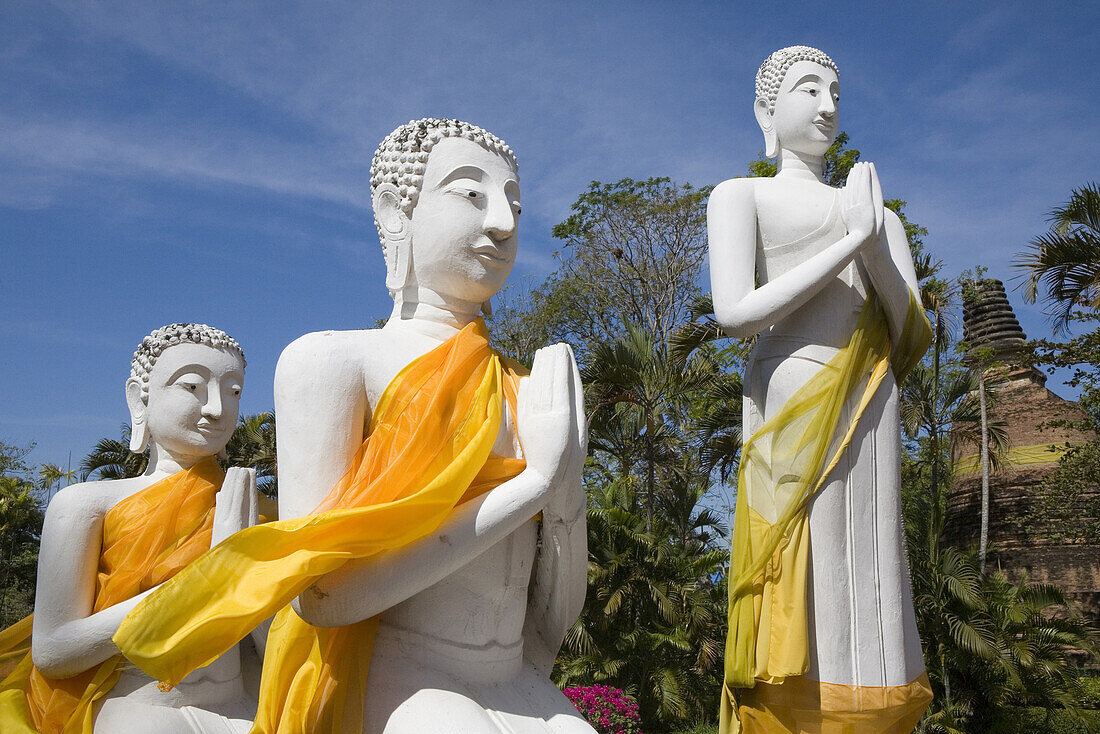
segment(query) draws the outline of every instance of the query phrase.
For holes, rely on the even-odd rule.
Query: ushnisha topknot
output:
[[[422,118],[400,126],[388,135],[380,144],[374,154],[370,171],[372,196],[379,185],[387,182],[397,187],[401,199],[400,204],[406,214],[410,214],[417,201],[429,154],[434,145],[444,138],[453,137],[468,139],[505,158],[514,169],[518,169],[515,154],[506,143],[491,133],[475,125],[455,119],[445,118]],[[381,237],[381,230],[376,217],[375,222]]]
[[[839,71],[835,63],[828,55],[816,48],[800,45],[796,45],[777,50],[770,55],[759,68],[755,81],[755,93],[757,99],[762,98],[768,101],[769,112],[774,111],[774,107],[782,80],[791,66],[798,61],[811,61],[831,69],[839,75]]]
[[[147,397],[150,374],[159,356],[169,347],[186,343],[204,344],[211,347],[235,351],[241,357],[242,366],[246,364],[244,353],[237,341],[225,332],[205,324],[187,323],[175,323],[158,328],[145,337],[133,357],[131,365],[131,378],[141,381],[142,397]]]

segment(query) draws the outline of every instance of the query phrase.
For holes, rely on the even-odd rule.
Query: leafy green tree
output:
[[[927,527],[928,534],[923,541],[927,548],[935,549],[942,534],[946,494],[942,482],[951,475],[950,448],[939,441],[949,428],[953,439],[963,445],[980,446],[982,433],[981,405],[977,395],[977,379],[970,370],[962,369],[956,364],[938,373],[932,365],[917,364],[901,388],[899,396],[903,431],[913,442],[923,437],[923,443],[918,442],[910,460],[927,467],[929,476],[929,511],[933,515]],[[987,426],[990,441],[994,448],[993,459],[1002,455],[1008,443],[1002,422],[993,422]]]
[[[1028,302],[1036,302],[1041,285],[1045,285],[1046,292],[1044,298],[1047,302],[1057,330],[1064,331],[1068,326],[1075,308],[1084,306],[1094,310],[1100,308],[1100,187],[1094,182],[1072,191],[1070,199],[1065,205],[1052,209],[1048,216],[1051,226],[1048,232],[1033,239],[1028,250],[1017,258],[1016,267],[1025,275],[1024,294]]]
[[[1056,587],[1024,581],[1013,585],[999,573],[989,576],[981,572],[978,555],[947,547],[933,559],[923,556],[911,558],[917,616],[925,646],[929,675],[937,695],[919,729],[928,732],[987,732],[1009,706],[1035,706],[1064,709],[1080,717],[1080,703],[1086,694],[1072,656],[1077,649],[1097,654],[1097,631],[1071,609],[1064,595]]]
[[[555,677],[563,685],[605,683],[630,692],[638,700],[648,730],[713,719],[716,714],[725,620],[724,575],[728,555],[724,514],[712,494],[717,474],[735,469],[740,436],[740,379],[732,372],[739,352],[719,343],[716,336],[673,346],[674,336],[707,326],[698,306],[705,248],[705,201],[710,191],[659,179],[625,180],[612,184],[593,183],[575,202],[570,217],[553,231],[565,244],[556,271],[540,284],[526,283],[503,293],[493,305],[492,331],[495,347],[528,363],[535,349],[558,340],[573,344],[585,381],[591,442],[585,482],[589,497],[589,591],[583,613],[571,631],[559,657]],[[738,415],[730,424],[708,429],[703,423],[724,408]]]
[[[1024,517],[1020,518],[1019,526],[1031,537],[1041,538],[1053,543],[1078,544],[1095,547],[1100,546],[1100,500],[1095,491],[1100,482],[1100,441],[1095,440],[1083,445],[1071,447],[1060,459],[1057,469],[1046,477],[1036,490],[1034,499]]]
[[[660,465],[679,458],[677,450],[684,439],[682,428],[687,419],[685,400],[692,394],[704,391],[712,385],[716,376],[714,365],[705,360],[688,360],[683,364],[676,364],[669,358],[667,345],[656,342],[649,332],[627,323],[625,336],[611,343],[598,343],[591,350],[591,357],[582,374],[590,407],[589,417],[597,442],[606,421],[621,421],[625,412],[636,411],[640,419],[647,527],[651,527]],[[619,409],[608,412],[612,406]]]
[[[742,363],[754,343],[754,339],[732,340],[723,334],[715,319],[712,296],[706,294],[696,298],[691,305],[691,320],[678,327],[671,336],[669,344],[669,355],[675,365],[684,365],[695,355],[704,355],[716,365],[708,387],[694,406],[695,429],[701,442],[700,457],[702,467],[708,475],[716,471],[718,481],[728,483],[735,475],[739,462],[742,443],[742,409],[743,387],[741,373],[735,368]]]
[[[38,545],[43,519],[43,507],[33,482],[28,478],[32,471],[23,460],[33,446],[21,448],[0,443],[0,630],[32,612],[37,565]]]
[[[723,514],[705,504],[714,467],[701,462],[702,449],[734,438],[729,426],[708,432],[702,420],[715,415],[737,387],[734,405],[740,405],[740,381],[721,351],[704,341],[687,351],[677,351],[640,327],[627,324],[620,340],[591,346],[585,371],[592,454],[586,484],[589,490],[589,592],[584,611],[558,660],[561,683],[603,682],[630,691],[637,699],[649,727],[709,719],[714,716],[720,679],[725,616],[724,582],[728,533]]]
[[[572,343],[584,362],[586,349],[595,343],[615,341],[628,323],[640,327],[658,343],[665,343],[674,328],[688,319],[690,303],[701,292],[699,283],[702,264],[706,251],[705,205],[711,187],[697,189],[688,184],[678,185],[663,177],[644,180],[625,179],[609,185],[594,181],[572,206],[571,216],[553,228],[553,235],[564,242],[566,251],[559,256],[559,267],[533,295],[542,319],[552,321],[551,336]]]

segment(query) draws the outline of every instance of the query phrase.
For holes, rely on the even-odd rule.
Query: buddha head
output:
[[[144,338],[133,357],[130,376],[125,385],[126,398],[132,421],[131,450],[141,452],[151,443],[175,458],[191,462],[222,453],[236,426],[246,361],[239,344],[225,332],[203,324],[179,323],[160,327]]]
[[[426,289],[446,298],[480,304],[485,302],[502,287],[515,263],[520,197],[516,158],[505,142],[481,128],[459,120],[426,118],[400,126],[384,139],[375,153],[371,169],[372,204],[387,267],[387,288],[395,298],[407,288]]]
[[[791,46],[773,52],[758,70],[755,85],[756,98],[754,112],[765,139],[765,156],[774,158],[781,148],[804,154],[822,156],[836,138],[839,130],[838,110],[839,88],[837,67],[830,57],[818,49],[806,46]]]

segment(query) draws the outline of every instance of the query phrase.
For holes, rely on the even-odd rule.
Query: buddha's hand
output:
[[[531,375],[522,379],[519,388],[518,433],[528,471],[534,472],[547,481],[550,493],[548,511],[570,519],[584,503],[584,493],[580,482],[587,446],[587,435],[581,382],[571,348],[566,344],[558,344],[538,350],[534,359]]]
[[[841,212],[848,233],[857,237],[863,245],[878,241],[883,229],[883,199],[880,185],[874,165],[868,162],[857,162],[850,171],[845,185],[841,192]]]
[[[255,468],[230,467],[227,471],[221,488],[216,495],[211,544],[211,548],[239,531],[257,523],[258,499],[256,489]]]

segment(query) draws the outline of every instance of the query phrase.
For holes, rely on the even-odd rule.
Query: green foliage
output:
[[[1094,440],[1084,445],[1072,447],[1060,458],[1058,468],[1044,479],[1036,491],[1033,503],[1019,523],[1030,537],[1042,539],[1052,543],[1081,544],[1100,546],[1100,497],[1095,492],[1100,483],[1100,440]]]
[[[718,734],[718,726],[711,724],[697,724],[685,729],[678,729],[672,734]]]
[[[20,448],[0,443],[0,630],[32,612],[37,567],[38,545],[43,519],[43,505],[30,478],[31,470],[23,460],[34,446]]]
[[[909,440],[903,462],[903,504],[915,608],[935,697],[918,730],[923,732],[1047,731],[1074,721],[1065,731],[1083,731],[1081,704],[1088,698],[1073,662],[1073,647],[1096,653],[1096,631],[1074,614],[1060,590],[1024,580],[1014,585],[998,574],[983,574],[978,555],[941,545],[946,499],[952,484],[951,451],[944,438],[949,429],[954,441],[977,446],[982,442],[976,370],[989,367],[989,350],[956,341],[956,297],[972,285],[966,276],[954,283],[938,276],[942,265],[921,248],[914,248],[923,301],[935,330],[933,349],[900,389],[902,425]],[[992,421],[986,426],[993,468],[1006,445],[1003,427]],[[1007,728],[1011,722],[1035,721],[1039,710],[1047,728]],[[988,390],[986,399],[996,400],[996,390]],[[1009,711],[1028,712],[1017,717],[1005,716]],[[1094,356],[1082,350],[1074,357]]]
[[[644,512],[630,509],[639,505],[635,490],[638,482],[621,477],[614,481],[589,486],[589,590],[582,615],[569,633],[555,669],[559,685],[603,682],[627,691],[639,701],[646,731],[667,727],[673,723],[713,717],[717,710],[725,621],[724,576],[718,577],[729,555],[724,543],[717,540],[725,530],[714,512],[696,507],[705,487],[688,476],[671,485],[661,484],[660,511],[649,521]]]
[[[226,458],[221,462],[225,467],[236,466],[256,469],[257,488],[269,497],[277,497],[276,422],[274,412],[266,412],[249,416],[240,416],[238,423],[226,447]]]
[[[986,732],[996,723],[996,713],[1010,706],[1036,706],[1067,711],[1073,717],[1080,718],[1080,708],[1088,694],[1072,661],[1074,648],[1096,654],[1098,642],[1095,629],[1073,612],[1062,592],[1052,586],[1024,581],[1014,585],[999,574],[982,574],[977,553],[940,546],[938,529],[927,527],[942,521],[942,513],[932,511],[932,497],[920,489],[928,475],[910,458],[903,463],[904,506],[915,609],[935,698],[921,724],[921,732]]]
[[[1052,371],[1057,368],[1071,369],[1072,373],[1066,384],[1071,387],[1081,389],[1079,404],[1089,416],[1088,422],[1075,424],[1081,430],[1100,431],[1100,313],[1094,312],[1074,312],[1069,321],[1085,331],[1065,341],[1056,341],[1044,339],[1035,340],[1030,343],[1032,361],[1036,364],[1045,366]]]
[[[689,353],[670,354],[670,347],[632,324],[619,340],[593,345],[584,373],[591,430],[586,486],[589,493],[589,592],[582,615],[568,637],[557,668],[560,683],[603,682],[626,690],[638,699],[647,730],[687,720],[706,720],[716,713],[725,625],[725,568],[728,557],[724,516],[702,503],[711,486],[711,468],[700,462],[701,449],[720,441],[737,442],[739,424],[740,382],[719,350],[703,343]],[[716,414],[735,393],[736,422],[709,431],[701,421]]]
[[[1078,714],[1060,709],[1037,707],[1007,707],[997,712],[988,734],[1032,734],[1039,732],[1046,734],[1081,734],[1100,731],[1100,711],[1082,711]]]
[[[660,342],[666,342],[674,327],[687,320],[691,301],[700,293],[699,276],[706,249],[705,204],[712,187],[697,189],[688,184],[678,185],[665,178],[653,178],[641,181],[626,179],[609,185],[594,181],[572,206],[572,215],[553,228],[553,235],[564,242],[567,252],[559,258],[559,268],[538,290],[534,300],[553,324],[552,333],[580,347],[582,354],[589,344],[614,340],[628,323],[643,329]]]
[[[1024,296],[1030,302],[1036,302],[1041,287],[1045,285],[1044,297],[1057,330],[1062,331],[1068,327],[1075,308],[1084,306],[1094,310],[1100,308],[1100,187],[1094,182],[1072,191],[1068,204],[1052,209],[1047,216],[1052,226],[1048,232],[1032,239],[1027,250],[1017,258],[1016,266],[1025,277]]]

